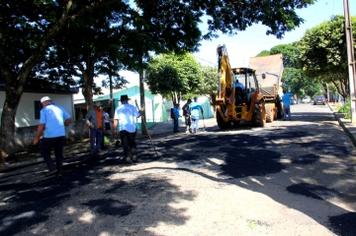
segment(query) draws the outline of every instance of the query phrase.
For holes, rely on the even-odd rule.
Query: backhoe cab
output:
[[[227,129],[233,126],[238,126],[241,121],[250,122],[258,126],[264,126],[266,121],[266,116],[265,103],[262,95],[259,86],[254,70],[250,68],[231,68],[225,45],[217,47],[218,61],[219,83],[218,92],[214,100],[214,104],[216,108],[216,117],[218,126],[222,129]]]

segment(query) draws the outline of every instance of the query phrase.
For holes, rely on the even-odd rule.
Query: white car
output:
[[[308,96],[305,97],[301,100],[303,104],[304,103],[310,103],[311,102],[311,98]]]

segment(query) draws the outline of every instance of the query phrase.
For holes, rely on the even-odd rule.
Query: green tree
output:
[[[322,91],[322,87],[320,82],[316,79],[312,79],[307,76],[302,69],[292,67],[288,67],[284,69],[284,70],[282,78],[283,84],[283,89],[292,93],[298,97],[296,98],[302,98],[306,96],[306,95],[312,97],[316,94],[320,94]]]
[[[0,10],[1,14],[0,21],[0,75],[5,83],[5,95],[6,95],[1,117],[0,138],[0,160],[8,155],[8,150],[15,144],[11,142],[13,140],[15,129],[15,117],[17,108],[22,95],[24,86],[30,78],[37,74],[35,71],[45,65],[45,58],[53,52],[54,40],[60,36],[62,32],[64,38],[63,30],[69,22],[75,21],[86,13],[95,11],[99,6],[104,4],[109,8],[114,1],[84,1],[73,3],[73,0],[63,1],[53,1],[43,0],[29,1],[21,0],[17,1],[5,0],[0,3]]]
[[[201,85],[199,87],[199,94],[206,95],[216,94],[218,87],[218,73],[216,68],[208,66],[203,66],[202,69],[203,77]]]
[[[335,17],[307,31],[303,37],[298,43],[298,47],[300,51],[303,68],[310,77],[318,77],[322,83],[332,83],[337,89],[339,94],[340,94],[345,98],[349,96],[348,81],[347,59],[346,42],[344,28],[344,17],[340,16],[335,16]],[[352,17],[352,23],[356,28],[356,17]],[[356,30],[352,33],[355,40],[356,38]]]
[[[181,54],[176,54],[173,53],[169,54],[162,54],[152,59],[147,68],[147,76],[146,81],[150,89],[153,93],[160,94],[164,97],[169,98],[175,103],[179,103],[182,97],[185,96],[198,93],[202,80],[202,72],[200,64],[195,59],[192,54],[187,53]]]
[[[278,54],[282,54],[283,56],[283,61],[284,67],[290,67],[297,68],[301,68],[300,63],[300,54],[296,44],[298,43],[292,43],[290,44],[283,44],[275,46],[271,48],[270,53],[272,55]]]
[[[50,69],[61,72],[61,76],[73,77],[74,76],[80,77],[79,83],[82,88],[83,95],[88,106],[92,108],[93,98],[93,93],[99,92],[100,88],[94,82],[94,77],[100,74],[109,74],[113,80],[113,84],[119,88],[124,84],[122,78],[117,75],[118,71],[124,67],[121,60],[120,41],[127,31],[126,27],[130,20],[127,14],[129,9],[127,5],[122,4],[118,1],[116,5],[112,5],[109,9],[104,6],[98,7],[94,16],[91,11],[83,15],[83,17],[73,22],[69,22],[63,32],[66,37],[59,37],[55,39],[55,49],[52,57],[46,59],[53,64]],[[122,24],[112,24],[120,17]]]
[[[268,50],[264,50],[262,51],[255,56],[257,57],[267,56],[271,55],[270,51]]]

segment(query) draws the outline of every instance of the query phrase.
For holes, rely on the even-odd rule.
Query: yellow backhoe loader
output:
[[[250,68],[231,68],[227,51],[225,45],[217,47],[219,80],[218,92],[214,97],[213,102],[216,108],[216,117],[218,126],[222,129],[227,129],[240,124],[240,122],[250,122],[255,125],[263,127],[266,122],[266,111],[264,98],[261,92],[254,70]]]

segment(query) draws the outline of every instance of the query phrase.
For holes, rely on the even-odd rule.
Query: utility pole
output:
[[[353,44],[352,26],[350,18],[349,9],[349,2],[348,0],[344,0],[343,3],[344,7],[345,27],[346,36],[347,50],[348,60],[349,82],[350,93],[351,107],[351,120],[352,124],[356,124],[356,104],[355,83],[355,58]]]

